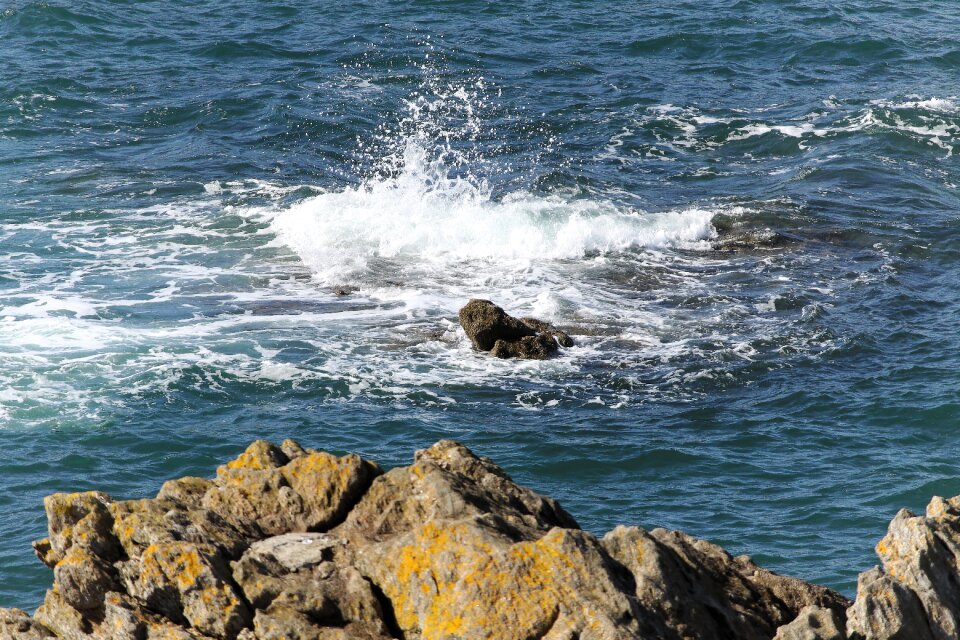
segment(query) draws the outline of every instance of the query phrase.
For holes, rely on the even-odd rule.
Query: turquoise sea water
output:
[[[0,554],[0,605],[34,608],[53,577],[30,553],[29,542],[45,534],[41,497],[57,490],[105,489],[118,498],[150,496],[170,476],[208,474],[254,439],[295,437],[308,446],[359,453],[393,467],[439,438],[455,438],[502,464],[517,480],[558,498],[584,527],[600,533],[619,523],[684,529],[781,571],[852,592],[857,573],[875,563],[871,550],[898,507],[921,508],[932,494],[959,494],[960,282],[960,88],[960,17],[947,0],[615,2],[173,2],[0,0]],[[569,329],[579,344],[548,363],[505,362],[473,352],[456,323],[456,311],[469,297],[489,297],[516,314],[536,315]],[[355,295],[336,297],[336,285],[357,286]]]

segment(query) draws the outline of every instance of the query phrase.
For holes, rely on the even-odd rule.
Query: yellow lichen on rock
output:
[[[48,521],[48,546],[44,552],[48,564],[58,562],[74,544],[88,548],[92,553],[110,559],[117,553],[117,543],[111,534],[112,520],[107,507],[114,501],[108,495],[101,492],[92,491],[75,493],[56,493],[44,498],[44,505]]]
[[[236,459],[218,468],[217,478],[201,499],[204,508],[219,513],[238,528],[257,530],[262,535],[278,535],[286,532],[323,530],[338,524],[380,471],[378,467],[354,455],[338,457],[328,453],[304,450],[294,443],[288,442],[283,446],[292,454],[292,458],[281,448],[258,440]]]
[[[415,454],[414,464],[382,474],[378,466],[353,454],[343,456],[307,449],[290,440],[278,447],[259,440],[218,469],[215,480],[190,477],[166,482],[154,499],[117,502],[97,492],[57,494],[46,501],[50,537],[34,544],[38,556],[54,568],[55,583],[35,616],[40,634],[47,627],[63,640],[320,640],[324,639],[491,640],[665,640],[769,640],[780,626],[804,635],[816,622],[839,620],[849,602],[837,593],[763,570],[746,557],[735,558],[716,545],[675,532],[621,526],[600,540],[585,531],[555,501],[514,483],[502,469],[456,442],[442,441]],[[877,549],[891,570],[865,582],[852,615],[851,640],[878,640],[859,629],[904,629],[927,616],[924,608],[948,599],[943,575],[934,575],[935,600],[921,602],[916,593],[932,565],[955,571],[960,548],[947,536],[960,519],[960,501],[934,500],[923,519],[900,515]],[[929,610],[942,631],[950,620]],[[884,640],[933,640],[900,634]],[[911,561],[918,549],[927,555],[920,564]]]
[[[475,638],[522,639],[543,636],[563,613],[566,624],[586,638],[628,638],[635,627],[630,603],[613,582],[596,540],[587,532],[555,529],[541,538],[517,542],[496,529],[500,524],[483,517],[456,522],[430,521],[403,538],[399,545],[384,545],[376,554],[365,554],[360,562],[393,604],[397,622],[404,631],[425,638]]]
[[[230,471],[243,470],[253,470],[257,471],[280,466],[286,461],[286,457],[279,448],[264,440],[256,440],[242,454],[235,459],[218,468],[218,476],[228,475]]]
[[[172,588],[178,595],[178,610],[193,627],[204,633],[221,637],[232,637],[249,622],[250,614],[231,584],[228,570],[220,560],[216,548],[211,545],[201,545],[185,542],[168,542],[149,545],[143,552],[139,561],[139,572],[131,588],[131,594],[148,603],[158,594],[169,593]]]

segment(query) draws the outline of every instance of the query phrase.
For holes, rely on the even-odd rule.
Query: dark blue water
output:
[[[959,20],[954,4],[944,1],[520,2],[202,3],[10,0],[0,5],[0,305],[0,604],[33,608],[52,578],[28,548],[46,530],[40,499],[55,490],[105,489],[119,498],[149,496],[170,476],[207,474],[253,439],[295,437],[308,446],[361,453],[392,467],[439,438],[456,438],[500,463],[519,481],[558,498],[586,528],[601,533],[618,522],[685,529],[778,570],[851,592],[858,572],[874,564],[871,548],[898,507],[920,508],[932,494],[959,494],[960,176]],[[543,363],[504,362],[473,352],[456,323],[456,310],[470,297],[491,297],[516,314],[537,315],[569,329],[578,345]],[[358,288],[350,297],[333,294],[339,285]]]

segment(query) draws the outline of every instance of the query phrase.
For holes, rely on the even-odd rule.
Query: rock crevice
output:
[[[102,492],[57,493],[44,500],[49,536],[33,544],[38,558],[53,569],[54,584],[33,617],[17,609],[0,610],[0,639],[281,640],[484,638],[498,639],[597,640],[643,639],[670,640],[943,640],[956,637],[960,615],[960,498],[934,498],[923,517],[902,510],[876,548],[882,565],[861,574],[855,602],[831,590],[765,570],[745,556],[734,557],[719,547],[681,532],[620,526],[600,538],[583,530],[556,501],[516,484],[500,467],[450,440],[416,453],[413,465],[383,472],[378,465],[354,455],[339,456],[307,449],[289,439],[279,446],[258,440],[209,479],[187,477],[166,482],[153,499],[117,501]]]

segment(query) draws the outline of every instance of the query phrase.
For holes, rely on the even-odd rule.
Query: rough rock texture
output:
[[[30,617],[26,612],[18,609],[0,609],[0,640],[40,640],[53,637],[49,631]]]
[[[640,528],[620,526],[604,536],[603,543],[610,554],[631,571],[636,583],[636,597],[662,625],[664,636],[671,628],[679,633],[680,637],[757,639],[770,639],[779,627],[792,621],[805,606],[815,605],[827,608],[841,617],[850,602],[833,591],[792,578],[783,577],[760,568],[745,556],[734,558],[720,547],[682,533],[657,529],[647,532]]]
[[[188,477],[166,482],[154,499],[118,501],[100,492],[54,494],[45,500],[49,536],[33,545],[39,558],[53,569],[54,585],[33,617],[17,609],[0,610],[0,639],[32,640],[55,637],[71,640],[306,640],[469,639],[628,640],[942,640],[956,637],[960,615],[960,499],[934,498],[923,517],[901,511],[876,549],[883,565],[861,574],[855,603],[825,588],[763,570],[745,556],[734,557],[715,545],[680,532],[619,526],[600,539],[585,531],[553,500],[516,484],[501,468],[454,442],[442,441],[416,454],[413,465],[383,473],[377,465],[353,455],[339,456],[306,449],[289,440],[278,446],[258,440],[210,479]]]
[[[932,640],[932,636],[923,606],[916,594],[910,589],[892,577],[883,573],[880,567],[861,573],[858,580],[857,598],[853,606],[848,610],[847,633],[851,639],[880,638],[891,640]]]
[[[815,606],[804,607],[796,619],[792,622],[779,628],[773,640],[844,640],[845,636],[842,624],[836,611]]]
[[[459,322],[475,347],[482,351],[490,351],[495,357],[503,358],[545,359],[561,347],[573,347],[573,342],[569,335],[547,323],[533,318],[515,318],[507,314],[502,308],[487,300],[472,299],[459,311]]]
[[[334,553],[346,541],[321,533],[300,533],[281,535],[254,543],[233,567],[233,576],[256,611],[254,638],[292,638],[337,637],[331,629],[339,629],[344,637],[377,639],[390,637],[384,618],[383,611],[371,584],[354,567],[333,562]]]

